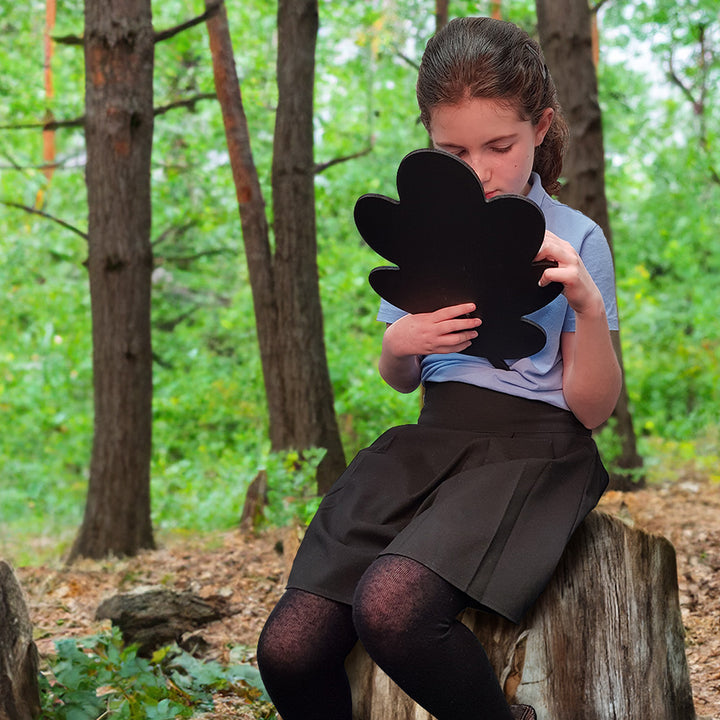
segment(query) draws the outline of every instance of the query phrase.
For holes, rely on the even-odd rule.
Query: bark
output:
[[[136,592],[119,594],[104,600],[96,610],[95,620],[110,619],[113,625],[118,627],[126,644],[138,643],[140,655],[149,656],[159,648],[174,642],[184,645],[184,636],[206,625],[238,612],[240,608],[231,608],[226,599],[218,596],[203,598],[188,592],[178,592],[162,587]]]
[[[314,59],[318,23],[317,0],[280,1],[278,12],[278,77],[279,99],[276,120],[272,174],[275,251],[271,250],[265,206],[252,156],[249,133],[236,73],[225,6],[208,23],[218,97],[222,108],[235,183],[251,286],[268,405],[271,447],[277,450],[323,447],[328,451],[318,470],[318,491],[324,493],[346,466],[335,413],[325,349],[317,267],[312,121],[313,115]]]
[[[319,446],[328,450],[318,470],[318,488],[321,493],[326,491],[346,466],[334,409],[333,395],[326,355],[317,265],[313,136],[313,105],[316,38],[319,24],[317,0],[280,0],[278,12],[278,51],[277,70],[279,97],[275,128],[272,173],[273,208],[275,244],[275,290],[281,327],[274,341],[278,343],[284,410],[282,422],[271,425],[271,442],[276,448]]]
[[[52,37],[56,19],[56,0],[46,0],[46,24],[44,38],[44,73],[45,95],[48,106],[45,119],[50,122],[54,119],[49,108],[54,97],[54,87],[52,69],[52,63],[54,44]],[[43,128],[43,170],[48,184],[52,179],[55,168],[56,149],[55,142],[55,131],[48,128]],[[38,207],[42,207],[42,202],[37,202]]]
[[[449,17],[449,0],[436,0],[435,23],[436,33],[448,23]]]
[[[95,418],[89,487],[83,523],[70,556],[102,557],[109,554],[130,555],[154,545],[150,516],[150,478],[152,375],[150,300],[152,261],[151,241],[150,167],[153,126],[153,72],[154,50],[150,0],[85,0],[86,131],[87,155],[86,179],[89,211],[88,236],[89,251],[88,264],[91,297]]]
[[[40,699],[38,681],[38,654],[33,638],[32,628],[21,588],[10,566],[5,561],[0,561],[0,720],[32,720],[40,715]]]
[[[603,230],[612,249],[612,236],[605,191],[605,168],[601,110],[598,99],[598,90],[592,38],[592,19],[587,0],[536,0],[539,35],[548,66],[557,86],[560,103],[566,116],[571,132],[570,144],[563,168],[564,185],[558,196],[561,200],[596,221]],[[621,455],[613,462],[620,470],[611,473],[611,489],[634,489],[644,483],[629,471],[641,469],[643,462],[638,452],[626,385],[623,383],[621,394],[613,414],[616,422],[615,430],[621,441]],[[619,336],[614,334],[613,342],[622,368],[622,352]]]
[[[675,552],[667,539],[628,527],[616,518],[594,510],[573,536],[546,590],[519,625],[475,610],[467,610],[462,619],[472,629],[485,648],[509,702],[531,704],[540,718],[559,720],[623,720],[627,718],[652,718],[660,720],[693,720],[695,715],[684,644],[684,632],[679,604]],[[391,716],[397,720],[430,720],[431,716],[415,704],[380,671],[358,645],[347,662],[354,694],[354,720],[380,720]]]

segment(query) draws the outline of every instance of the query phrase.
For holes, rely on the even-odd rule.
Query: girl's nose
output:
[[[471,159],[469,164],[482,184],[485,185],[490,179],[490,171],[485,163],[481,163],[478,159]]]

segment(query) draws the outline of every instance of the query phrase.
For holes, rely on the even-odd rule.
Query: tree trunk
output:
[[[695,716],[684,645],[684,631],[679,605],[675,551],[667,539],[625,526],[620,520],[598,511],[593,511],[573,536],[546,590],[519,625],[475,610],[467,610],[462,620],[473,630],[485,648],[509,702],[532,704],[541,720],[626,720],[630,718],[652,718],[658,720],[693,720]],[[347,662],[354,694],[354,720],[380,720],[391,716],[397,720],[429,720],[430,715],[416,705],[380,671],[358,645]]]
[[[448,24],[449,16],[449,0],[436,0],[435,21],[435,31],[437,32]]]
[[[280,0],[278,12],[278,51],[277,70],[279,97],[275,126],[272,177],[275,253],[275,289],[281,327],[273,342],[278,344],[281,382],[276,387],[282,394],[282,410],[276,410],[281,422],[271,423],[271,442],[275,448],[319,446],[328,450],[318,470],[318,490],[325,493],[346,466],[334,409],[333,393],[327,364],[317,266],[313,139],[315,47],[318,28],[318,0]]]
[[[318,21],[317,0],[280,1],[278,12],[278,77],[279,99],[275,132],[272,177],[275,252],[271,251],[264,203],[251,152],[249,134],[235,68],[225,6],[208,23],[217,92],[222,107],[242,225],[268,404],[271,447],[276,450],[322,447],[328,451],[318,470],[318,491],[325,492],[346,466],[335,413],[325,349],[317,267],[312,120],[313,116],[314,58]]]
[[[539,35],[548,66],[557,86],[559,98],[570,127],[571,139],[563,170],[564,184],[559,194],[561,200],[596,221],[603,230],[612,249],[612,237],[605,191],[605,166],[601,111],[598,99],[597,79],[593,55],[592,24],[588,0],[536,0]],[[617,433],[622,443],[621,455],[613,462],[622,472],[611,472],[611,489],[631,489],[640,485],[643,481],[633,482],[632,474],[621,470],[636,470],[642,467],[642,459],[638,453],[625,383],[614,412]],[[622,352],[618,334],[613,333],[614,346],[622,368]]]
[[[94,432],[88,496],[83,523],[70,556],[100,557],[110,554],[130,555],[154,546],[150,515],[150,481],[152,366],[150,315],[151,274],[152,270],[150,176],[153,123],[153,77],[154,43],[150,0],[85,0],[86,121],[89,257],[88,261],[92,314],[94,393]]]
[[[0,720],[31,720],[40,714],[40,699],[38,683],[38,654],[33,638],[32,628],[21,588],[10,566],[5,561],[0,561]]]

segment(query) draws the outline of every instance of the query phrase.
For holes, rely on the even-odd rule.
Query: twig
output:
[[[319,174],[331,167],[335,165],[367,155],[373,150],[373,145],[371,142],[370,146],[359,152],[346,156],[338,157],[324,163],[317,163],[314,170],[315,174]]]
[[[214,99],[217,97],[216,93],[201,93],[188,99],[176,101],[167,105],[154,108],[154,116],[159,116],[164,114],[171,110],[184,107],[193,110],[196,103],[203,100]]]
[[[10,207],[20,209],[28,213],[40,216],[53,222],[75,233],[87,241],[88,239],[88,234],[68,223],[43,211],[18,203],[7,201],[0,201],[0,204]]]
[[[84,40],[83,36],[73,35],[68,35],[66,36],[53,36],[52,39],[54,43],[65,45],[76,46],[80,46],[84,45]]]
[[[202,251],[188,255],[166,255],[162,256],[162,260],[167,263],[187,263],[192,262],[200,258],[205,257],[226,254],[237,254],[231,248],[218,248]]]
[[[598,2],[597,2],[590,7],[590,10],[591,14],[597,14],[599,11],[609,0],[598,0]]]
[[[408,64],[415,70],[419,70],[419,63],[415,60],[409,57],[399,50],[396,50],[398,57]]]
[[[224,0],[218,0],[212,3],[207,3],[205,12],[198,16],[177,26],[155,33],[154,42],[157,43],[168,39],[185,30],[195,26],[201,24],[216,15]]]
[[[668,77],[673,83],[679,87],[681,91],[691,103],[696,115],[701,115],[704,111],[702,100],[698,101],[694,96],[691,90],[682,80],[675,71],[672,52],[668,60]]]
[[[54,130],[70,127],[80,127],[84,125],[85,117],[81,116],[71,120],[42,122],[18,124],[14,125],[4,125],[0,126],[0,130],[20,130],[31,129]]]
[[[200,15],[181,24],[155,33],[153,42],[157,43],[171,38],[183,31],[197,25],[201,24],[212,17],[218,12],[223,0],[216,0],[216,2],[209,4],[205,12]],[[80,46],[84,45],[84,37],[80,35],[67,35],[65,36],[56,36],[52,38],[55,43],[73,46]]]
[[[71,120],[28,123],[12,125],[1,125],[0,130],[26,130],[30,129],[57,130],[62,128],[83,127],[85,122],[85,116],[81,116]],[[216,93],[201,93],[191,97],[176,101],[167,105],[155,107],[153,113],[155,117],[160,116],[174,109],[181,108],[187,108],[192,109],[197,102],[217,98]]]
[[[182,236],[189,230],[197,225],[196,221],[192,221],[181,226],[171,226],[165,229],[151,244],[153,248],[155,248],[171,236]]]

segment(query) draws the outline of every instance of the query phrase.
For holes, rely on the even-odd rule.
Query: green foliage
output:
[[[717,136],[720,128],[709,110],[716,104],[720,67],[717,50],[720,40],[720,23],[715,2],[665,2],[649,3],[608,4],[603,28],[621,52],[608,52],[600,77],[604,108],[604,128],[610,161],[606,175],[611,206],[627,383],[635,414],[636,426],[646,439],[651,454],[668,445],[651,441],[656,438],[693,443],[717,425],[720,335],[715,317],[720,296],[714,277],[720,267],[720,250],[716,241],[715,221],[712,210],[720,201]]]
[[[662,467],[666,454],[673,468],[678,448],[693,447],[699,456],[715,457],[706,439],[716,437],[720,386],[720,331],[718,323],[720,252],[713,209],[720,206],[717,105],[719,28],[715,0],[604,3],[601,13],[600,87],[607,158],[607,192],[610,203],[628,391],[648,467]],[[269,454],[266,404],[240,225],[219,107],[215,101],[202,100],[156,117],[152,176],[154,273],[153,282],[154,417],[152,474],[153,522],[158,530],[231,528],[238,522],[247,486],[262,468],[268,470],[273,523],[306,518],[317,501],[309,484],[315,455],[297,461]],[[0,439],[2,551],[17,554],[21,537],[43,535],[49,545],[67,540],[80,522],[86,489],[93,425],[90,304],[86,274],[84,144],[81,127],[56,131],[58,167],[50,179],[43,171],[40,127],[6,128],[41,123],[49,110],[58,121],[76,118],[83,114],[83,60],[80,46],[56,44],[53,62],[55,95],[46,99],[43,82],[43,12],[0,0],[0,30],[9,40],[0,63],[0,200],[41,210],[71,225],[77,232],[15,208],[0,205],[0,413],[4,422]],[[317,45],[315,155],[320,164],[373,148],[367,155],[330,166],[316,177],[318,256],[326,344],[337,413],[348,459],[391,424],[414,421],[420,408],[418,394],[401,395],[386,387],[375,370],[383,328],[375,319],[378,301],[365,278],[380,259],[362,243],[353,224],[352,207],[364,192],[393,193],[397,164],[407,152],[428,143],[414,100],[415,68],[434,23],[434,4],[424,0],[394,0],[390,2],[320,3],[320,33]],[[276,37],[274,0],[228,0],[227,6],[255,159],[268,208],[274,114]],[[214,91],[206,29],[200,25],[156,45],[155,100],[159,107]],[[198,0],[154,2],[154,25],[160,31],[204,10]],[[56,36],[82,34],[82,2],[59,2]],[[509,18],[533,31],[534,3],[527,0],[504,5]],[[451,14],[489,13],[491,2],[451,2]],[[611,459],[615,440],[610,427],[599,440]],[[704,99],[704,113],[687,95]],[[670,61],[679,82],[669,80]]]
[[[272,526],[285,526],[296,522],[308,524],[317,510],[320,500],[315,489],[315,476],[317,467],[325,454],[325,449],[311,448],[302,452],[292,451],[267,454],[266,470],[268,477],[268,507],[265,513],[265,520]]]
[[[213,693],[229,691],[252,702],[269,702],[257,669],[249,665],[234,665],[226,668],[215,662],[202,662],[175,646],[165,647],[155,652],[151,658],[139,657],[136,645],[124,646],[119,631],[115,629],[86,638],[61,640],[56,643],[57,654],[50,657],[47,671],[41,675],[42,720],[95,720],[99,717],[120,720],[171,720],[175,718],[188,718],[199,712],[213,709]]]

